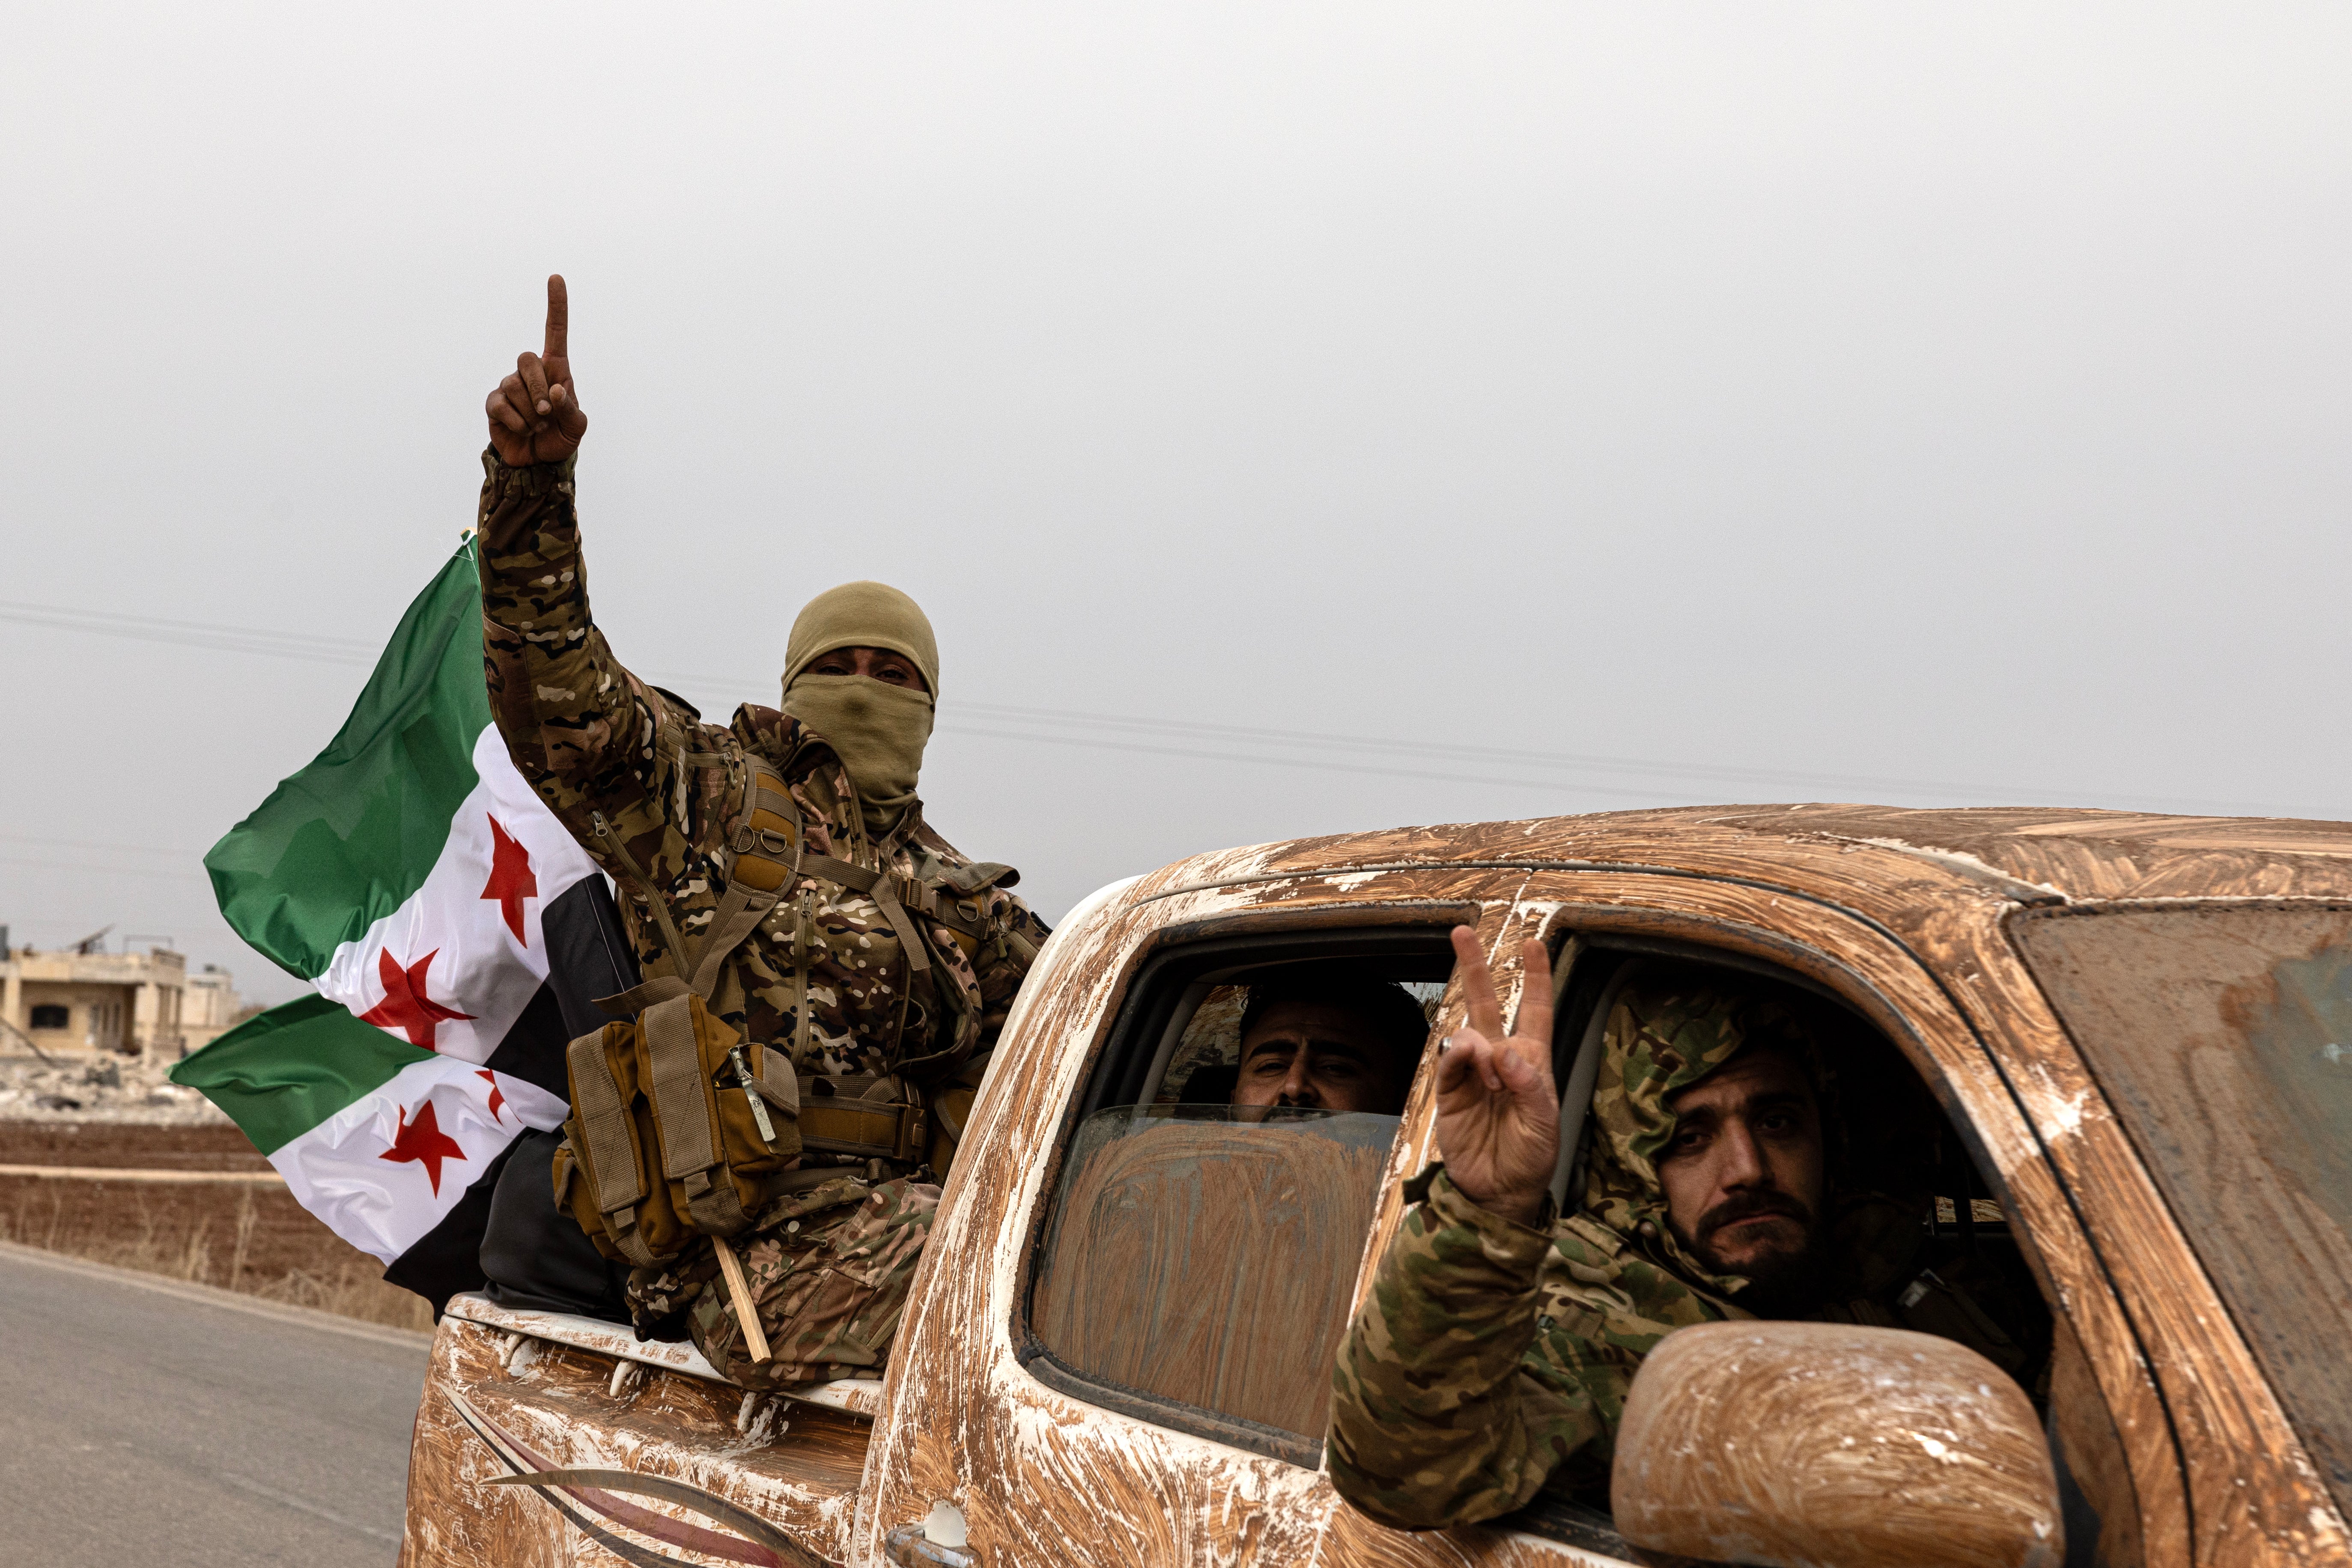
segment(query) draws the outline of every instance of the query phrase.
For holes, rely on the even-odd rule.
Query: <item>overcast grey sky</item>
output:
[[[927,605],[943,645],[941,724],[924,778],[932,819],[966,851],[1018,864],[1049,919],[1100,882],[1205,848],[1333,830],[1698,801],[2085,804],[2347,816],[2341,691],[2352,458],[2352,14],[2339,6],[1386,5],[1347,5],[32,6],[14,11],[0,66],[0,601],[377,642],[471,522],[486,390],[540,334],[543,275],[566,272],[587,438],[579,468],[595,608],[620,655],[718,713],[773,696],[786,626],[808,594],[849,577],[885,577]],[[0,618],[6,698],[0,921],[46,945],[112,921],[236,969],[248,994],[293,994],[213,912],[198,857],[338,728],[360,668],[36,626]],[[1003,712],[1006,707],[1391,742],[1354,749]],[[1477,755],[1478,747],[1619,760],[1607,768]]]

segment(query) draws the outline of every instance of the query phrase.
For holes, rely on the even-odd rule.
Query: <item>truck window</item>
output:
[[[2339,1505],[2352,1510],[2352,1374],[2336,1350],[2352,1331],[2352,910],[2338,908],[2243,906],[2082,911],[2012,920],[2011,935],[2131,1136]]]
[[[1685,942],[1596,932],[1567,935],[1557,946],[1554,1072],[1562,1088],[1563,1155],[1552,1183],[1555,1200],[1566,1213],[1583,1206],[1595,1129],[1591,1108],[1611,1015],[1627,995],[1719,992],[1785,1018],[1806,1062],[1821,1114],[1826,1189],[1820,1224],[1830,1256],[1820,1319],[1930,1332],[1969,1345],[2010,1373],[2047,1414],[2053,1322],[2021,1244],[1960,1130],[1948,1120],[1897,1045],[1832,992],[1777,964]],[[2094,1436],[2105,1415],[2102,1406],[2073,1426]],[[1529,1516],[1520,1526],[1543,1532],[1546,1521]],[[2096,1391],[2085,1380],[2067,1392]]]
[[[1428,1012],[1451,970],[1444,924],[1353,934],[1323,932],[1305,941],[1205,943],[1163,955],[1139,973],[1074,1111],[1055,1189],[1033,1257],[1024,1363],[1043,1382],[1120,1413],[1313,1468],[1319,1463],[1333,1363],[1371,1227],[1404,1094],[1427,1047]],[[1265,1104],[1274,1004],[1338,983],[1345,995],[1373,993],[1381,1061],[1393,1065],[1379,1093],[1302,1093]],[[1253,1089],[1244,1086],[1244,1024],[1258,1047]],[[1304,1030],[1299,1052],[1320,1049],[1315,1030]]]
[[[1328,1423],[1331,1368],[1399,1118],[1309,1110],[1152,1107],[1108,1109],[1087,1119],[1074,1147],[1034,1293],[1033,1327],[1040,1342],[1074,1372],[1167,1402],[1209,1411],[1292,1438],[1318,1437]]]
[[[1211,985],[1183,1026],[1152,1096],[1155,1104],[1224,1104],[1238,1086],[1242,1065],[1242,1029],[1249,1012],[1254,988],[1243,983]],[[1393,981],[1421,1011],[1424,1030],[1433,1019],[1444,988],[1444,981]]]

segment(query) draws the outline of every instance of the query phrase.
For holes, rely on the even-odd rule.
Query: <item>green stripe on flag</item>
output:
[[[412,603],[342,729],[311,763],[279,785],[260,806],[216,844],[205,858],[223,915],[246,941],[294,974],[310,980],[325,973],[339,944],[361,938],[373,922],[395,910],[422,885],[444,847],[455,811],[478,781],[472,762],[473,744],[491,720],[483,676],[478,580],[469,541]]]
[[[381,1088],[405,1068],[434,1055],[360,1020],[342,1005],[313,994],[271,1009],[230,1031],[173,1067],[171,1080],[198,1089],[230,1117],[265,1155],[320,1124],[338,1111]]]

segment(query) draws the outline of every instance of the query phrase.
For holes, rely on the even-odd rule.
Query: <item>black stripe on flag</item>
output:
[[[545,906],[541,924],[550,974],[485,1064],[489,1069],[530,1082],[560,1099],[569,1100],[564,1052],[569,1041],[610,1021],[593,1001],[637,984],[638,972],[604,877],[593,875],[582,879]],[[487,1279],[478,1258],[496,1184],[514,1148],[510,1141],[435,1227],[392,1263],[383,1278],[428,1299],[437,1316],[452,1294],[480,1289]]]

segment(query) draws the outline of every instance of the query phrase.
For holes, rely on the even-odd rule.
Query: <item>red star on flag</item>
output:
[[[405,1106],[399,1109],[399,1126],[391,1148],[378,1157],[383,1160],[396,1163],[420,1163],[425,1167],[434,1194],[437,1197],[441,1161],[467,1159],[460,1145],[438,1130],[436,1108],[430,1100],[425,1102],[414,1124],[407,1121]]]
[[[426,975],[437,949],[404,970],[386,949],[379,954],[379,979],[386,993],[382,1002],[360,1017],[365,1022],[383,1027],[403,1029],[411,1044],[428,1050],[436,1049],[436,1025],[442,1021],[470,1021],[475,1016],[461,1013],[431,1000],[426,990]]]
[[[498,1085],[495,1073],[488,1070],[479,1070],[477,1075],[491,1085],[488,1104],[488,1110],[495,1119],[502,1120],[500,1112],[504,1100],[502,1090]]]
[[[538,889],[527,849],[508,833],[495,817],[488,818],[495,837],[491,874],[479,898],[499,901],[504,920],[519,942],[527,943],[521,900],[537,896]]]

